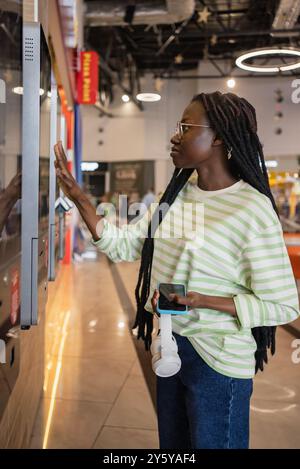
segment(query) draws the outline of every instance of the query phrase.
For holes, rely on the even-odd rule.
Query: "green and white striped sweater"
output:
[[[185,203],[185,215],[189,220],[195,213],[195,207],[202,207],[204,215],[197,229],[198,246],[191,249],[190,239],[185,236],[181,238],[155,237],[150,294],[145,308],[152,313],[151,298],[158,282],[185,283],[186,290],[214,296],[230,297],[234,299],[237,312],[237,319],[225,312],[210,309],[196,308],[186,314],[172,317],[172,327],[174,332],[187,337],[201,357],[216,371],[228,376],[239,378],[250,378],[254,376],[256,343],[251,332],[251,328],[261,326],[273,326],[291,322],[299,316],[299,306],[297,289],[283,237],[281,225],[269,199],[244,181],[240,180],[232,186],[217,191],[204,191],[188,181],[177,197],[161,225],[162,231],[167,223],[177,232],[182,218],[182,208]],[[93,243],[113,261],[134,261],[140,258],[144,237],[147,232],[149,211],[137,223],[118,227],[104,219],[101,239]]]

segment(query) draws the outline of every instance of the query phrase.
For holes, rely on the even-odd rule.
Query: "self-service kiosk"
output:
[[[23,25],[23,121],[22,131],[23,137],[22,146],[22,250],[21,289],[21,328],[25,329],[38,324],[39,317],[44,311],[47,298],[49,247],[49,188],[50,166],[50,139],[51,117],[51,63],[49,51],[42,27],[39,23],[25,23]]]

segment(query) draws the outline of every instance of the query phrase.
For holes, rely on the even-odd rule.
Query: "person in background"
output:
[[[295,222],[300,224],[300,199],[298,196],[297,201],[297,203],[295,207],[295,215],[294,220]]]
[[[132,190],[128,195],[128,213],[127,218],[129,223],[133,220],[138,220],[142,213],[141,210],[140,201],[140,197],[139,193],[135,190]],[[138,207],[133,205],[135,204],[139,204],[138,209],[136,208]]]
[[[151,204],[155,202],[156,198],[154,191],[155,190],[151,187],[147,192],[142,199],[142,203],[146,205],[147,209],[149,208]]]
[[[115,206],[115,210],[113,210],[111,198],[111,196],[110,192],[107,192],[101,196],[97,205],[96,212],[99,214],[104,214],[104,216],[111,220],[115,219],[116,212],[116,208]]]
[[[120,192],[116,191],[114,192],[110,195],[110,199],[107,200],[114,205],[116,209],[118,208],[119,194],[119,193]]]
[[[281,213],[284,218],[289,219],[290,215],[290,206],[289,201],[287,197],[285,197],[285,199],[281,207]]]
[[[141,203],[140,216],[144,215],[147,211],[151,205],[153,203],[156,201],[156,197],[154,193],[154,189],[152,188],[153,187],[149,188],[147,192],[143,197]]]

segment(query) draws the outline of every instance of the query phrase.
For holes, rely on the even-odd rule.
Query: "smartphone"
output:
[[[185,285],[181,284],[167,283],[159,283],[158,286],[159,293],[159,297],[158,301],[157,308],[158,313],[163,314],[184,314],[188,312],[188,307],[185,305],[181,305],[169,299],[169,294],[173,293],[181,296],[185,296],[186,292]]]

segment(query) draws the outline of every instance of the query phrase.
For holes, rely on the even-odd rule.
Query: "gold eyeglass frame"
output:
[[[179,121],[178,121],[176,125],[176,129],[175,130],[176,134],[182,137],[184,134],[182,127],[185,126],[189,127],[189,126],[193,127],[197,127],[210,128],[210,125],[200,124],[196,124],[186,123]]]

